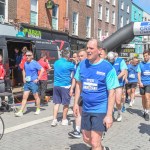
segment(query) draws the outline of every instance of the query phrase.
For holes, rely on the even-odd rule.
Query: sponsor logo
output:
[[[106,73],[102,72],[97,71],[96,74],[99,75],[105,76],[105,74]]]

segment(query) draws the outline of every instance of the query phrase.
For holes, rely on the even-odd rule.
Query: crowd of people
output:
[[[67,112],[68,114],[69,105],[72,98],[74,99],[73,108],[75,119],[75,129],[67,134],[73,138],[80,138],[82,133],[84,142],[85,142],[91,146],[91,150],[110,150],[110,148],[102,146],[102,134],[112,126],[114,112],[117,108],[117,118],[115,118],[118,122],[122,121],[122,114],[126,109],[125,103],[129,103],[129,107],[133,106],[135,102],[135,92],[137,87],[139,86],[140,93],[142,96],[143,116],[146,121],[149,121],[150,99],[150,51],[148,50],[143,52],[144,61],[140,62],[137,57],[133,57],[130,61],[126,61],[122,58],[118,57],[117,53],[112,51],[107,53],[106,49],[102,47],[101,43],[96,39],[89,39],[86,49],[82,49],[75,53],[71,59],[69,50],[63,50],[60,59],[55,61],[54,66],[54,77],[53,100],[54,105],[53,114],[53,120],[51,124],[54,127],[58,125],[57,115],[61,104],[63,105],[62,125],[68,125]],[[47,72],[52,69],[48,62],[46,54],[42,53],[39,61],[34,61],[33,54],[30,50],[25,52],[19,64],[16,60],[16,66],[20,68],[23,75],[24,89],[22,104],[20,110],[14,114],[18,117],[23,116],[23,112],[30,92],[32,92],[35,99],[37,108],[35,114],[39,115],[41,105],[45,103],[45,91],[47,87]],[[4,77],[4,72],[0,71],[0,79]],[[17,60],[20,60],[17,56],[17,50],[15,50]]]

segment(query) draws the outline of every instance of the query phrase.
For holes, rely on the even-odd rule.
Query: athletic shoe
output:
[[[64,121],[63,119],[61,123],[63,126],[67,126],[68,124],[68,120],[66,119]]]
[[[40,109],[37,109],[35,113],[33,114],[38,115],[40,114]]]
[[[143,116],[145,118],[146,113],[144,111]]]
[[[126,109],[124,105],[123,104],[121,111],[124,112],[126,111]]]
[[[23,116],[23,112],[21,111],[19,111],[16,113],[15,114],[16,117],[20,117]]]
[[[145,120],[148,121],[150,120],[149,118],[149,114],[147,113],[145,113]]]
[[[131,100],[129,106],[130,107],[132,107],[133,104]]]
[[[103,147],[103,150],[112,150],[108,147]]]
[[[51,124],[52,127],[54,127],[58,125],[58,123],[57,119],[54,119]]]
[[[76,138],[81,138],[81,133],[76,130],[73,131],[68,133],[69,136]]]
[[[122,118],[122,115],[120,114],[118,114],[117,118],[117,122],[121,122]]]

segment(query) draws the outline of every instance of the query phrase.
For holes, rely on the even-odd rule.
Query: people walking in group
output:
[[[23,112],[25,108],[27,101],[28,95],[29,97],[30,91],[31,91],[35,99],[36,103],[36,108],[37,106],[36,110],[35,115],[38,115],[40,112],[40,99],[38,93],[38,83],[40,79],[41,78],[44,71],[44,70],[41,66],[37,61],[33,60],[33,53],[31,51],[27,51],[26,54],[27,61],[25,62],[23,70],[23,74],[24,88],[23,86],[24,90],[22,103],[21,108],[17,113],[15,113],[16,118],[17,117],[19,117],[23,116]],[[40,73],[38,76],[38,71],[40,71]]]
[[[143,117],[144,117],[146,121],[149,121],[150,119],[149,119],[150,103],[150,51],[148,50],[143,52],[144,61],[143,61],[139,64],[138,71],[138,78],[140,90],[140,94],[142,95],[142,104],[144,111]]]
[[[130,64],[128,64],[128,79],[127,77],[128,83],[126,85],[127,92],[129,97],[130,97],[130,101],[129,105],[131,108],[135,101],[135,91],[137,86],[138,78],[138,58],[134,57],[132,60],[132,63]]]
[[[107,56],[109,61],[110,61],[113,66],[115,69],[118,77],[119,83],[120,86],[115,89],[116,94],[115,95],[116,107],[118,111],[117,119],[116,119],[119,123],[122,119],[122,115],[121,112],[122,106],[121,101],[122,103],[122,95],[125,82],[125,80],[127,72],[127,66],[124,60],[125,59],[119,58],[117,52],[116,54],[113,52],[109,52]]]
[[[78,101],[81,95],[81,97],[83,101],[82,111],[81,124],[81,127],[83,136],[83,140],[92,147],[92,150],[101,150],[106,149],[106,147],[103,147],[101,142],[102,134],[106,129],[107,128],[108,129],[112,126],[113,120],[112,115],[115,99],[115,90],[113,90],[119,86],[119,85],[116,73],[114,69],[110,63],[105,60],[100,58],[100,52],[101,54],[100,46],[98,40],[94,39],[91,39],[87,44],[87,59],[84,60],[80,63],[75,75],[76,83],[75,96],[74,107],[73,105],[74,115],[77,117],[79,114],[79,108]],[[109,150],[108,146],[107,150]]]
[[[75,138],[80,138],[81,136],[81,120],[82,106],[83,102],[81,96],[78,105],[79,103],[79,113],[77,117],[75,117],[75,130],[68,133],[70,137],[71,136]],[[87,53],[85,49],[82,49],[78,51],[78,57],[80,62],[87,58]],[[75,78],[73,78],[74,82],[73,80],[70,90],[70,96],[74,95],[73,94],[73,91],[75,91],[75,86],[76,82]]]
[[[68,121],[67,116],[68,111],[71,98],[71,95],[70,97],[69,92],[71,85],[72,78],[71,75],[75,68],[75,64],[70,61],[70,51],[66,50],[63,50],[62,53],[62,58],[58,59],[60,60],[55,61],[54,66],[54,80],[53,97],[54,108],[53,111],[53,120],[51,124],[53,127],[57,125],[58,124],[57,117],[57,116],[59,109],[60,104],[64,105],[63,106],[63,116],[61,124],[64,125],[68,125]]]
[[[37,62],[43,67],[44,71],[41,78],[40,77],[39,84],[39,93],[41,102],[41,106],[48,105],[48,103],[49,102],[45,101],[45,96],[46,94],[45,93],[47,88],[47,84],[48,76],[47,72],[51,70],[51,67],[49,63],[47,58],[47,54],[43,52],[41,53],[41,57],[39,61]]]

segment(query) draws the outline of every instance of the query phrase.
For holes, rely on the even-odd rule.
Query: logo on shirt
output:
[[[119,65],[119,63],[115,63],[114,65]]]
[[[106,73],[102,72],[97,71],[96,74],[99,75],[105,76],[105,74]]]

